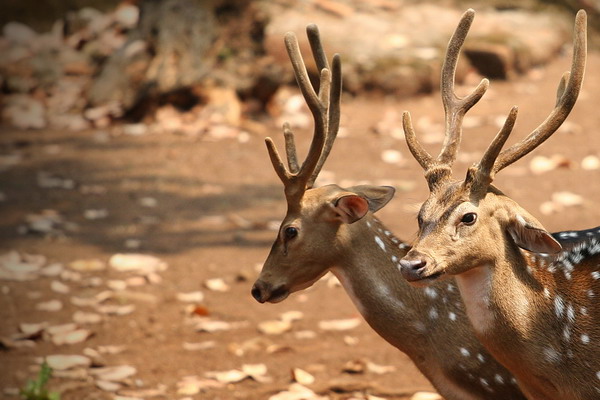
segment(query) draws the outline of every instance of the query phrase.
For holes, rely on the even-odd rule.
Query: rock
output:
[[[21,45],[29,45],[36,40],[37,36],[38,36],[36,32],[28,26],[22,23],[13,21],[5,24],[2,30],[3,37],[8,40],[14,44]]]
[[[117,23],[121,25],[123,28],[128,29],[134,28],[138,23],[140,11],[138,7],[132,4],[125,4],[125,3],[118,7],[114,14],[114,17]]]
[[[2,111],[2,118],[14,127],[21,129],[44,129],[47,125],[44,106],[41,102],[27,95],[17,94],[6,96],[4,99],[5,105]]]
[[[87,357],[80,355],[50,355],[45,358],[47,363],[52,369],[59,370],[66,370],[71,369],[77,367],[89,367],[91,364],[91,360]]]

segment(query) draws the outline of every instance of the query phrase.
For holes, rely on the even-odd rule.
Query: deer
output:
[[[576,13],[571,70],[563,75],[558,86],[555,105],[546,119],[523,139],[502,151],[503,146],[514,128],[518,107],[511,108],[505,122],[479,161],[468,168],[463,181],[452,179],[452,167],[462,136],[462,120],[465,114],[484,94],[488,84],[486,79],[467,96],[460,98],[453,91],[454,75],[451,70],[443,81],[441,93],[445,111],[446,129],[444,143],[436,159],[418,142],[408,111],[402,115],[408,148],[423,169],[430,193],[417,214],[418,231],[412,247],[400,261],[400,274],[413,286],[426,288],[452,278],[457,285],[476,336],[489,352],[513,374],[526,398],[538,400],[588,400],[600,398],[600,309],[596,303],[600,288],[600,228],[580,232],[564,232],[557,237],[550,234],[539,221],[516,202],[491,183],[495,175],[538,147],[558,129],[573,109],[582,85],[586,60],[586,14],[583,10]],[[463,16],[449,44],[452,55],[457,56],[474,18],[474,10],[468,10]],[[562,248],[560,237],[581,239]]]
[[[441,283],[425,289],[415,289],[398,274],[399,260],[408,252],[409,245],[395,237],[374,215],[393,198],[394,188],[386,186],[362,185],[344,188],[334,184],[314,188],[315,181],[331,150],[339,128],[342,81],[340,55],[334,55],[330,67],[321,42],[318,27],[309,24],[307,35],[320,76],[318,89],[312,87],[294,33],[285,35],[285,43],[299,87],[314,118],[314,132],[305,160],[299,165],[294,136],[288,124],[283,129],[287,168],[271,138],[265,140],[271,162],[284,187],[287,211],[263,268],[251,289],[251,295],[260,303],[279,303],[293,293],[309,287],[330,271],[336,276],[367,323],[386,341],[409,356],[420,371],[447,400],[525,399],[512,375],[487,352],[475,337],[467,318],[456,285],[452,282]]]

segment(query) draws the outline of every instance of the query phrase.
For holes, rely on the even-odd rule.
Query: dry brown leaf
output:
[[[361,374],[365,372],[366,368],[366,364],[364,361],[360,360],[352,360],[345,363],[342,369],[342,371],[346,373],[357,374]]]
[[[210,371],[205,373],[205,377],[215,379],[219,382],[224,383],[234,383],[239,382],[247,378],[249,375],[243,371],[236,369],[226,371]]]
[[[204,299],[204,294],[200,291],[192,291],[194,292],[181,293],[177,293],[177,300],[181,301],[182,302],[197,303],[201,303]]]
[[[369,361],[367,361],[366,366],[368,371],[372,373],[380,375],[390,373],[396,371],[396,367],[391,365],[389,366],[379,365]]]
[[[75,323],[84,324],[93,324],[101,322],[103,318],[100,314],[93,313],[89,312],[77,311],[73,314],[73,320]]]
[[[126,272],[133,272],[146,274],[163,271],[167,269],[167,264],[158,258],[153,256],[142,254],[131,253],[129,254],[114,254],[109,260],[109,266],[117,271]]]
[[[48,364],[52,369],[57,370],[66,370],[71,369],[77,367],[89,367],[91,364],[91,360],[87,357],[80,355],[48,355],[45,359]]]
[[[283,391],[274,395],[270,396],[268,400],[325,400],[329,397],[320,396],[308,388],[298,383],[293,383],[288,389],[287,391]]]
[[[199,393],[204,390],[216,388],[220,388],[224,386],[224,384],[214,379],[202,379],[195,376],[187,376],[177,383],[177,394],[191,396]]]
[[[63,307],[63,303],[59,300],[48,300],[50,301],[42,302],[37,304],[36,307],[37,310],[53,312],[60,311]]]
[[[106,264],[104,261],[97,259],[79,259],[72,262],[68,264],[69,268],[81,272],[91,272],[104,270],[106,268]]]
[[[302,385],[310,385],[314,383],[315,381],[315,377],[311,374],[304,370],[299,368],[293,368],[292,371],[292,379],[296,382]]]
[[[109,381],[114,382],[121,382],[137,373],[137,369],[135,367],[128,365],[122,365],[120,366],[115,366],[99,368],[94,368],[90,370],[90,373],[95,376],[99,380]]]
[[[596,170],[600,169],[600,158],[594,155],[591,155],[584,157],[582,161],[581,162],[581,168],[585,170]]]
[[[122,388],[122,384],[116,382],[101,380],[96,380],[95,383],[98,388],[104,391],[111,392],[115,392]]]
[[[410,400],[443,400],[442,396],[436,393],[430,392],[416,392],[411,396]]]
[[[213,291],[222,292],[226,292],[230,290],[229,286],[227,285],[223,279],[219,278],[212,278],[214,279],[210,279],[206,280],[204,284],[206,288]]]
[[[267,320],[269,321],[264,321],[258,324],[257,328],[261,333],[269,335],[278,335],[291,330],[292,326],[291,322],[287,321],[275,320]]]
[[[70,289],[70,287],[60,281],[55,280],[51,282],[50,286],[51,290],[57,293],[64,294],[69,293]]]
[[[215,341],[205,341],[203,342],[192,343],[186,342],[183,343],[183,347],[185,350],[192,351],[205,350],[215,348],[217,344]]]
[[[56,334],[52,336],[52,342],[56,345],[62,345],[66,344],[68,345],[73,344],[80,343],[84,341],[92,335],[92,332],[86,329],[77,329],[77,330]]]
[[[323,330],[334,331],[339,331],[350,330],[356,328],[362,321],[358,318],[352,318],[348,319],[330,320],[319,321],[319,328]]]

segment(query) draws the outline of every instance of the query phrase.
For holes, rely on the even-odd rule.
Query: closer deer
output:
[[[549,117],[520,142],[505,150],[501,149],[512,130],[517,114],[516,107],[512,109],[504,125],[492,142],[479,163],[468,169],[465,180],[456,182],[451,179],[451,169],[461,137],[461,123],[464,115],[482,96],[487,86],[486,80],[468,97],[460,100],[453,92],[454,73],[444,79],[442,93],[446,114],[446,137],[442,151],[435,161],[417,142],[408,112],[404,114],[403,122],[410,151],[424,169],[430,192],[418,215],[419,232],[416,242],[400,263],[403,276],[415,285],[428,285],[446,276],[455,276],[469,317],[477,336],[491,353],[514,374],[527,397],[533,399],[600,399],[600,308],[596,303],[600,290],[600,228],[590,235],[588,230],[579,243],[562,251],[560,243],[529,213],[491,184],[495,174],[535,149],[558,129],[573,108],[582,84],[586,57],[586,13],[580,10],[575,20],[573,59],[570,73],[565,73],[558,88],[556,104]],[[474,12],[470,9],[464,15],[449,45],[453,54],[457,55],[474,17]],[[567,238],[578,234],[563,233]]]
[[[293,65],[298,83],[315,120],[314,135],[305,161],[299,166],[292,132],[286,124],[284,128],[288,168],[284,164],[270,138],[266,142],[273,166],[283,183],[288,209],[270,253],[252,290],[253,297],[261,303],[282,301],[291,293],[309,287],[329,271],[336,275],[369,325],[388,342],[408,355],[441,394],[448,400],[524,399],[511,375],[485,351],[472,332],[456,287],[452,281],[424,289],[413,289],[398,273],[399,259],[407,253],[408,246],[393,236],[372,214],[390,201],[395,191],[392,187],[358,186],[345,189],[333,184],[314,189],[313,184],[332,147],[339,127],[341,86],[340,56],[335,55],[330,69],[319,38],[317,27],[311,24],[306,31],[321,79],[318,94],[311,85],[294,35],[289,33],[284,40]]]

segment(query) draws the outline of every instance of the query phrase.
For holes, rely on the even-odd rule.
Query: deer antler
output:
[[[334,55],[332,61],[332,69],[330,70],[322,45],[317,25],[312,24],[307,27],[307,35],[317,67],[320,72],[320,80],[318,94],[312,85],[302,58],[296,36],[292,32],[285,35],[285,44],[293,67],[297,82],[314,119],[314,129],[313,138],[305,161],[299,167],[293,133],[287,123],[283,127],[287,160],[289,169],[286,168],[271,138],[266,138],[266,145],[274,168],[283,183],[288,204],[294,204],[301,198],[305,190],[312,187],[331,149],[339,128],[341,91],[342,82],[341,77],[341,62],[338,54]]]
[[[573,58],[570,72],[565,72],[559,83],[555,107],[546,119],[524,139],[507,149],[500,151],[511,132],[516,118],[517,110],[514,106],[504,126],[492,142],[480,162],[469,169],[465,183],[470,184],[475,183],[471,190],[478,192],[486,190],[496,173],[529,153],[544,142],[562,125],[574,106],[581,88],[585,69],[587,46],[587,18],[584,10],[580,10],[576,16],[574,32]]]
[[[456,68],[459,54],[474,18],[474,10],[468,9],[463,15],[453,35],[450,40],[442,69],[441,82],[441,92],[445,113],[445,139],[441,151],[436,160],[420,145],[416,138],[409,113],[404,111],[403,120],[403,125],[408,146],[412,154],[425,171],[425,175],[429,185],[432,190],[442,181],[450,177],[452,164],[455,160],[457,151],[460,144],[462,131],[462,123],[465,113],[478,102],[487,90],[490,81],[483,79],[470,95],[460,99],[454,92],[454,84]]]

